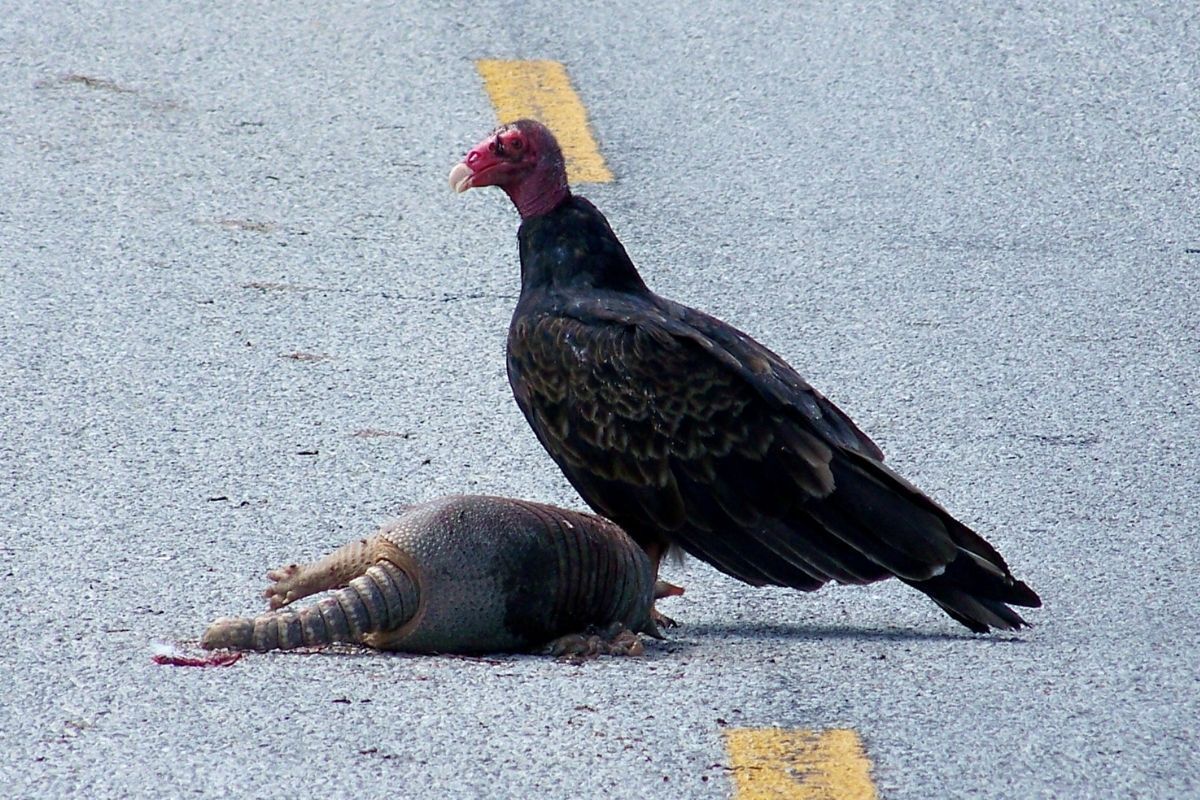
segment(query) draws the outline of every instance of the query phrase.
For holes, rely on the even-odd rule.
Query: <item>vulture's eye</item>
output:
[[[510,141],[510,145],[513,149],[518,151],[522,149],[523,143],[520,138],[515,138]]]

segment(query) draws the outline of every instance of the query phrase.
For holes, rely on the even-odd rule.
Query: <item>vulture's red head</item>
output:
[[[524,219],[548,213],[569,195],[564,159],[560,147],[549,129],[535,120],[523,119],[498,128],[468,152],[465,158],[451,170],[449,177],[451,187],[458,192],[482,186],[499,186],[507,193]]]

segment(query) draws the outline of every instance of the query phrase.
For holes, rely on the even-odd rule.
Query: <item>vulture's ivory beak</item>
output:
[[[457,193],[461,193],[473,188],[471,181],[474,176],[474,172],[464,163],[460,162],[453,167],[449,174],[449,183],[452,189]]]

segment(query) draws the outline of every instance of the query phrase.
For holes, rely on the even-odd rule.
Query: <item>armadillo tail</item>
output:
[[[364,574],[320,601],[299,610],[272,611],[253,618],[222,618],[213,622],[202,635],[201,646],[207,649],[221,648],[264,651],[293,649],[304,646],[319,646],[337,642],[360,642],[368,634],[395,630],[409,621],[416,612],[418,601],[416,586],[404,571],[389,561],[381,561],[368,568]]]

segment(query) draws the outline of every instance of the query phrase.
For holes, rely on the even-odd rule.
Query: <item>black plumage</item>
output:
[[[649,292],[604,216],[590,202],[564,189],[548,209],[529,214],[503,181],[524,217],[519,233],[522,289],[508,335],[507,368],[515,398],[537,437],[587,504],[623,527],[657,560],[673,544],[746,583],[814,590],[829,581],[861,585],[894,576],[927,594],[955,619],[972,630],[1013,629],[1027,624],[1009,605],[1040,606],[1038,595],[1012,575],[997,550],[883,463],[883,453],[853,422],[774,353],[727,323]],[[507,128],[525,136],[524,149],[545,148],[535,122]],[[555,165],[544,153],[525,179]]]

